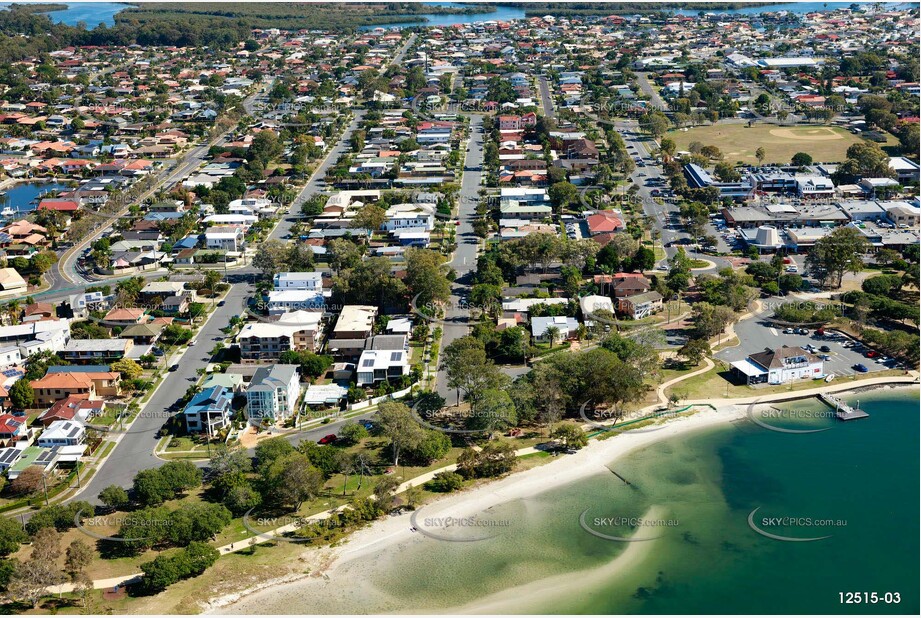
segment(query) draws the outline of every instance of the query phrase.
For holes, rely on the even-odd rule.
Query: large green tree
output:
[[[864,268],[863,257],[869,247],[869,243],[858,229],[851,227],[839,227],[824,237],[818,240],[806,258],[806,264],[810,274],[826,286],[840,288],[843,277],[846,272],[858,273]]]

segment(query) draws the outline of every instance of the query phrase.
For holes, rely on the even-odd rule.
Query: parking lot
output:
[[[715,356],[723,361],[730,362],[744,359],[749,355],[763,351],[767,348],[776,349],[784,345],[795,347],[813,346],[811,353],[820,356],[828,356],[824,367],[826,375],[833,374],[837,377],[851,376],[858,372],[852,367],[857,364],[863,364],[868,370],[867,374],[883,370],[902,368],[892,359],[883,360],[882,355],[871,359],[865,356],[866,349],[846,336],[829,330],[825,337],[817,336],[814,330],[808,329],[808,335],[784,333],[784,329],[771,326],[757,318],[736,324],[736,331],[742,343],[737,346],[720,351]],[[830,351],[824,352],[820,348],[826,345]]]

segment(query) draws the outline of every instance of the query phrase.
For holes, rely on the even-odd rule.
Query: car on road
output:
[[[317,443],[321,445],[325,445],[333,443],[337,440],[336,434],[328,434],[320,439]]]
[[[365,428],[365,429],[370,431],[374,428],[374,424],[372,421],[365,419],[359,421],[359,424]]]
[[[224,300],[220,300],[217,305],[218,307],[222,307],[225,306],[226,302]]]
[[[197,340],[196,338],[192,338],[188,343],[187,345],[190,347],[191,347],[197,344]]]
[[[825,345],[821,345],[819,349],[822,353],[823,352],[827,353],[831,351],[829,346]]]
[[[864,365],[859,363],[854,365],[853,366],[852,368],[856,371],[860,373],[866,373],[870,370]]]
[[[668,271],[669,269],[668,265],[664,264],[659,264],[656,269],[662,271]]]

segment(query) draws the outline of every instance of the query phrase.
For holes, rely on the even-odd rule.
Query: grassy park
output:
[[[687,151],[692,142],[715,146],[720,149],[727,161],[733,163],[740,161],[747,164],[757,164],[755,153],[760,146],[766,150],[765,163],[789,163],[793,155],[800,151],[811,155],[816,162],[844,161],[847,148],[862,139],[842,128],[818,125],[784,127],[770,124],[761,124],[749,127],[745,124],[716,124],[669,132],[667,136],[674,140],[679,151]]]

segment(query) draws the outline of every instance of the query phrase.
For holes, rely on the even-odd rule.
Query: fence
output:
[[[385,401],[400,398],[410,394],[412,387],[411,386],[402,390],[391,393],[387,395],[377,397],[353,404],[348,405],[348,410],[353,411],[371,407]]]

